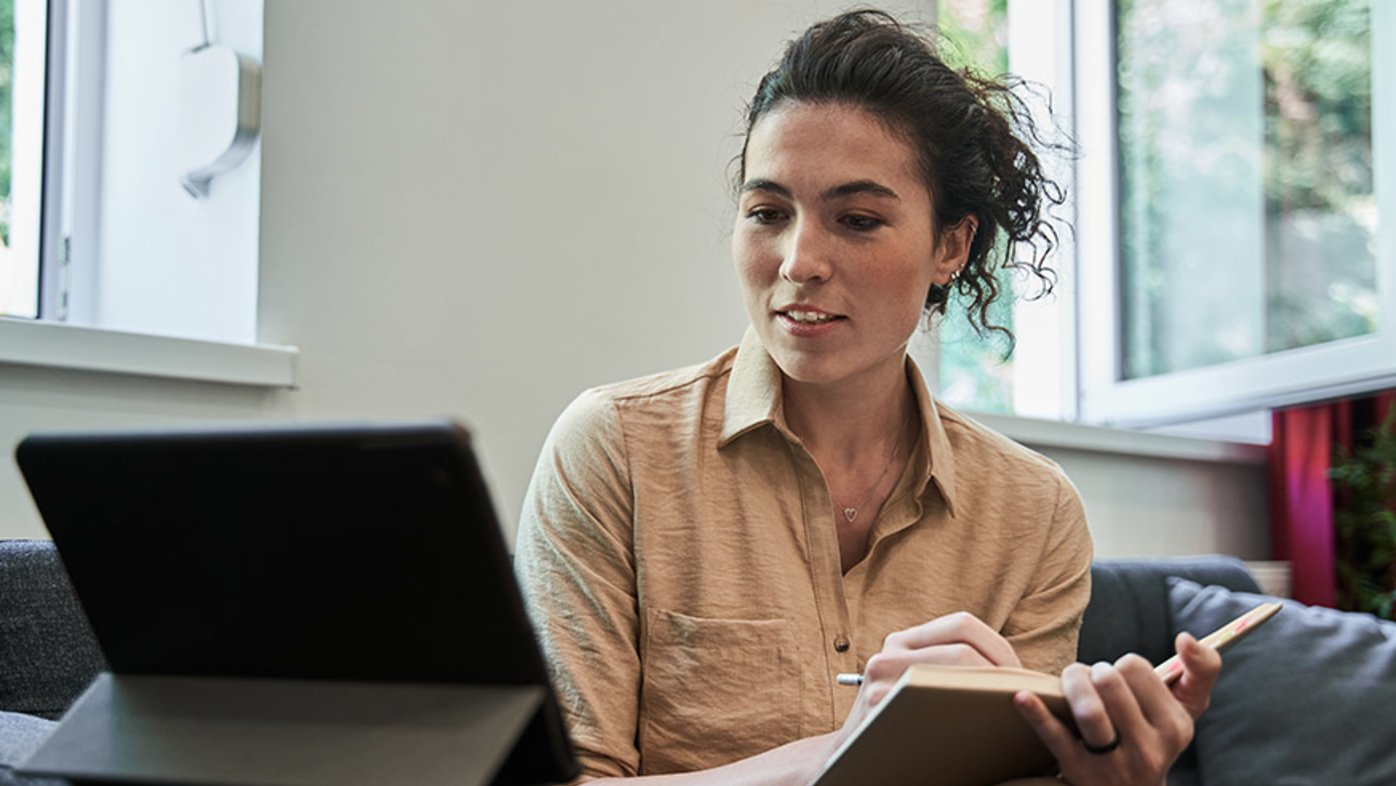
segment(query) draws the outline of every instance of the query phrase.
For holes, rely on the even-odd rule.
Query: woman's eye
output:
[[[855,214],[846,216],[841,221],[851,229],[859,231],[870,231],[884,225],[883,220],[869,216]]]
[[[752,209],[747,212],[747,216],[759,224],[772,224],[784,219],[784,212],[774,208],[762,208],[758,207]]]

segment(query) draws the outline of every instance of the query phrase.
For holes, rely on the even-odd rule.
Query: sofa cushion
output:
[[[56,726],[55,722],[28,715],[0,711],[0,786],[62,786],[62,780],[23,777],[14,772],[14,768],[28,757],[43,742]]]
[[[1166,579],[1171,576],[1180,576],[1207,585],[1215,584],[1242,591],[1259,592],[1259,587],[1242,562],[1234,557],[1212,555],[1208,556],[1144,559],[1098,559],[1092,565],[1092,596],[1085,612],[1078,648],[1078,659],[1086,663],[1115,660],[1126,652],[1135,652],[1155,662],[1160,662],[1173,654],[1173,640]]]
[[[0,710],[57,718],[104,667],[104,661],[52,543],[46,541],[0,540]]]
[[[25,714],[0,711],[0,766],[15,767],[30,756],[49,735],[58,724],[54,721]]]
[[[1166,579],[1170,576],[1184,576],[1206,584],[1218,584],[1241,590],[1258,591],[1258,586],[1241,561],[1230,556],[1210,555],[1193,557],[1098,559],[1092,564],[1092,595],[1085,613],[1078,646],[1078,660],[1084,662],[1113,661],[1127,652],[1136,652],[1156,663],[1172,655],[1173,640]],[[1195,744],[1183,752],[1169,774],[1168,786],[1195,786],[1197,782]]]
[[[1196,739],[1198,769],[1206,786],[1234,784],[1340,784],[1356,786],[1396,784],[1396,755],[1389,720],[1396,705],[1396,624],[1361,614],[1343,612],[1286,601],[1282,611],[1224,655],[1223,672],[1213,692],[1211,709],[1198,721]],[[1168,581],[1174,629],[1203,636],[1260,603],[1275,599],[1174,578]]]

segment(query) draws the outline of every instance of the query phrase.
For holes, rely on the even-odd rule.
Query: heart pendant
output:
[[[843,513],[847,521],[851,523],[856,519],[858,512],[856,508],[844,508]]]

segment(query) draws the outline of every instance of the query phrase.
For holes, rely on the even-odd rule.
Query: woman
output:
[[[703,365],[585,392],[561,417],[548,439],[525,504],[517,549],[518,568],[586,774],[704,783],[805,784],[912,662],[1019,665],[1061,675],[1081,734],[1079,740],[1026,693],[1017,702],[1073,783],[1159,783],[1188,740],[1220,667],[1219,657],[1184,636],[1179,643],[1187,673],[1170,691],[1137,656],[1091,667],[1070,665],[1089,588],[1090,542],[1079,497],[1056,465],[932,401],[906,352],[909,339],[927,309],[941,309],[952,286],[972,298],[971,317],[982,321],[996,292],[991,251],[1000,228],[1015,242],[1051,241],[1039,209],[1056,192],[1012,127],[1020,113],[994,105],[1005,89],[951,72],[924,41],[879,12],[858,11],[815,26],[789,46],[780,65],[763,79],[749,111],[732,251],[752,326],[740,346]],[[841,671],[865,675],[858,689],[835,684]]]

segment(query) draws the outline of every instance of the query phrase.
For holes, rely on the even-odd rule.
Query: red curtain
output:
[[[1269,453],[1271,529],[1273,557],[1291,562],[1291,589],[1294,599],[1313,605],[1334,606],[1336,590],[1334,558],[1334,513],[1332,488],[1327,476],[1335,446],[1340,444],[1351,450],[1359,434],[1380,424],[1396,401],[1396,390],[1365,398],[1351,399],[1274,411],[1272,418],[1272,440]]]

